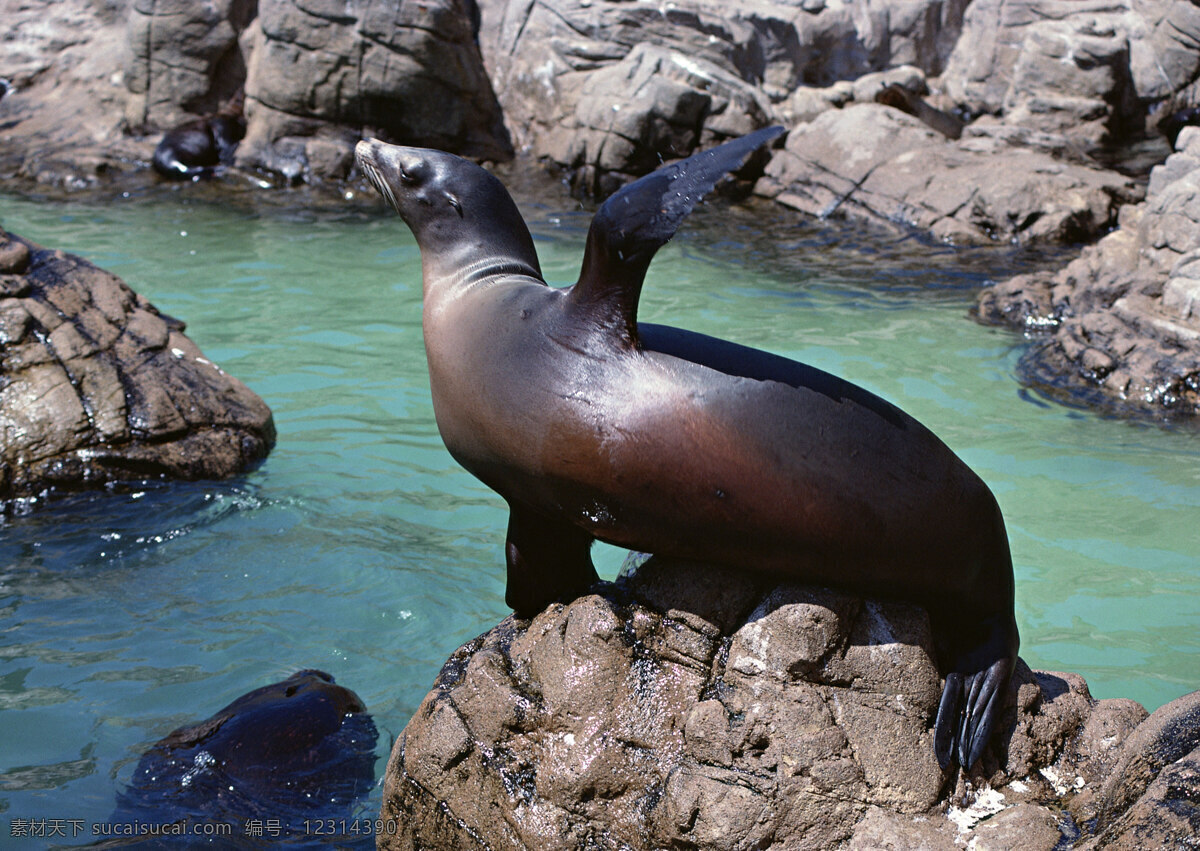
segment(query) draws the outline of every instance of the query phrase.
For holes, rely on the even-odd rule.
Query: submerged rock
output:
[[[44,248],[0,229],[0,505],[53,490],[92,488],[111,482],[161,476],[188,479],[229,477],[263,459],[275,442],[275,430],[270,410],[255,393],[207,359],[183,331],[183,323],[164,315],[115,276],[74,255]]]
[[[927,616],[914,605],[860,599],[827,589],[769,583],[735,571],[653,561],[567,605],[555,604],[530,621],[507,620],[455,652],[394,748],[385,777],[382,818],[398,820],[399,834],[380,839],[380,848],[596,849],[909,848],[1015,847],[1045,849],[1070,847],[1088,828],[1070,817],[1072,801],[1080,798],[1114,818],[1153,818],[1154,808],[1187,781],[1187,763],[1159,771],[1174,751],[1141,761],[1125,752],[1145,753],[1163,738],[1148,731],[1145,709],[1129,700],[1094,701],[1078,675],[1031,672],[1021,663],[1010,687],[1001,732],[970,777],[942,773],[933,754],[932,727],[940,692]],[[1147,806],[1142,816],[1107,790],[1110,775],[1140,778],[1130,797]],[[1177,711],[1168,727],[1175,741],[1191,742],[1200,731],[1200,720]],[[1140,793],[1147,774],[1176,785]],[[1163,835],[1183,836],[1176,820]]]
[[[1037,341],[1022,361],[1023,377],[1053,393],[1086,391],[1096,403],[1125,412],[1200,414],[1200,128],[1185,128],[1180,134],[1177,152],[1152,172],[1145,202],[1122,210],[1119,227],[1058,272],[1031,273],[1011,278],[983,291],[977,306],[981,321],[1027,330]]]

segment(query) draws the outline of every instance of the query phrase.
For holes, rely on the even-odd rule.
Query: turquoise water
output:
[[[504,617],[502,540],[506,517],[501,500],[456,466],[439,441],[430,405],[420,327],[419,257],[400,220],[376,209],[335,214],[256,212],[161,197],[85,206],[0,198],[0,225],[46,245],[77,252],[120,275],[164,311],[188,321],[188,333],[210,358],[262,395],[275,412],[279,443],[262,468],[231,482],[145,486],[127,492],[71,497],[0,524],[0,846],[9,841],[7,822],[22,817],[105,821],[142,750],[173,728],[206,717],[236,696],[307,666],[325,669],[363,698],[381,731],[377,769],[451,651]],[[847,377],[892,400],[929,425],[990,483],[1005,513],[1014,555],[1023,656],[1031,666],[1082,673],[1097,697],[1132,696],[1151,709],[1200,686],[1200,437],[1195,430],[1122,422],[1043,401],[1013,380],[1023,341],[1008,332],[979,326],[965,316],[977,285],[1029,261],[1013,251],[952,252],[902,240],[881,244],[798,225],[783,234],[785,253],[765,256],[751,216],[724,218],[709,212],[656,259],[643,296],[642,319],[679,325],[783,353]],[[547,278],[569,284],[578,268],[586,215],[532,208]],[[607,548],[597,557],[604,576],[614,576],[623,554]],[[378,791],[363,812],[378,808]]]

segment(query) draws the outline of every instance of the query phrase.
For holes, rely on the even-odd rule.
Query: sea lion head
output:
[[[443,151],[387,144],[376,139],[359,141],[356,147],[356,160],[361,170],[412,230],[420,248],[427,272],[433,265],[441,275],[486,259],[518,260],[539,271],[531,236],[518,209],[502,183],[491,173],[474,163]]]

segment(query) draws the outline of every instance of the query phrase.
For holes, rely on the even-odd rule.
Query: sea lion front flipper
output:
[[[533,617],[554,601],[574,599],[599,579],[590,559],[591,536],[579,529],[564,522],[551,520],[522,505],[510,503],[510,514],[506,543],[507,583],[505,600],[519,618]]]
[[[672,238],[684,218],[723,176],[741,166],[751,152],[784,132],[784,128],[775,126],[762,129],[662,167],[624,187],[606,200],[594,216],[589,231],[579,280],[570,291],[573,304],[581,309],[599,312],[602,325],[622,334],[631,342],[636,341],[636,311],[645,272],[655,252]]]
[[[999,720],[1005,690],[1015,669],[1017,644],[1015,623],[1005,623],[1003,616],[985,622],[987,634],[985,639],[962,654],[947,675],[935,722],[935,754],[943,770],[955,761],[966,770],[979,760]]]

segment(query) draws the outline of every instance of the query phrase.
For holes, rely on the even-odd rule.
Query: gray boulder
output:
[[[263,459],[274,444],[275,432],[270,410],[258,396],[206,358],[183,332],[183,324],[161,314],[115,276],[74,255],[48,249],[0,230],[0,442],[0,505],[40,496],[47,491],[101,487],[108,482],[161,476],[188,479],[228,477]]]
[[[252,0],[134,0],[128,14],[128,50],[123,77],[130,94],[125,114],[130,126],[149,130],[166,129],[192,116],[213,113],[240,90],[247,73],[238,40],[253,17],[256,3]]]
[[[650,561],[615,584],[601,583],[569,605],[555,604],[528,622],[510,618],[455,652],[395,746],[385,776],[382,816],[398,833],[379,837],[379,848],[540,849],[962,848],[1064,848],[1077,838],[1060,814],[1077,797],[1103,789],[1114,763],[1129,777],[1155,776],[1162,759],[1136,759],[1163,739],[1138,727],[1147,713],[1131,700],[1095,701],[1078,675],[1036,672],[1018,664],[998,739],[971,776],[942,773],[933,755],[932,722],[940,694],[927,617],[917,606],[860,599],[827,589],[771,584],[725,569]],[[1170,734],[1186,744],[1200,732],[1200,720],[1176,712]],[[1181,769],[1156,774],[1179,789]],[[1105,793],[1114,813],[1125,813],[1123,801]]]
[[[347,178],[354,142],[363,135],[442,149],[481,159],[504,160],[513,154],[477,46],[474,0],[433,0],[421,3],[318,0],[111,0],[30,0],[5,11],[5,60],[0,74],[9,84],[0,100],[0,176],[74,188],[92,187],[148,163],[160,132],[198,115],[209,115],[244,91],[248,133],[239,150],[238,165],[278,174],[290,181]]]
[[[949,96],[972,112],[1001,115],[1003,124],[1059,136],[1067,148],[1083,154],[1096,152],[1103,142],[1139,131],[1149,106],[1179,94],[1195,80],[1200,69],[1200,9],[1186,0],[1148,0],[1136,3],[1111,0],[973,0],[964,17],[962,32],[940,81]]]
[[[152,146],[140,145],[125,135],[125,106],[129,94],[123,82],[122,57],[129,45],[126,18],[129,2],[94,3],[81,0],[31,0],[4,6],[3,60],[0,73],[9,83],[0,104],[0,179],[78,190],[93,187],[132,167],[139,158],[147,162]]]
[[[882,105],[856,102],[842,109],[826,111],[790,131],[785,148],[772,159],[754,191],[814,217],[842,216],[921,229],[944,241],[957,244],[984,244],[996,241],[1039,243],[1088,241],[1114,226],[1120,205],[1141,197],[1135,181],[1115,173],[1055,160],[1047,154],[1008,146],[994,139],[974,138],[953,142],[913,116]]]
[[[629,176],[644,173],[658,164],[658,157],[683,157],[703,146],[781,119],[777,107],[799,86],[824,86],[901,65],[912,65],[929,74],[939,73],[956,38],[966,0],[894,0],[827,3],[823,0],[794,0],[784,3],[750,0],[732,5],[714,0],[687,0],[661,5],[602,0],[484,0],[481,46],[513,140],[519,149],[579,172],[581,188],[603,194]]]
[[[352,164],[353,143],[362,136],[375,135],[389,141],[442,149],[479,159],[504,160],[513,154],[476,44],[470,0],[433,0],[423,3],[365,0],[259,0],[258,15],[247,32],[246,133],[236,158],[240,166],[265,168],[295,181],[304,178],[345,178]]]
[[[1088,392],[1099,404],[1127,412],[1194,414],[1200,412],[1200,129],[1187,127],[1179,137],[1177,152],[1152,172],[1145,202],[1121,210],[1120,227],[1083,252],[1061,271],[1020,275],[982,291],[977,308],[980,321],[1023,329],[1036,339],[1021,365],[1026,378],[1053,392],[1058,385]]]

